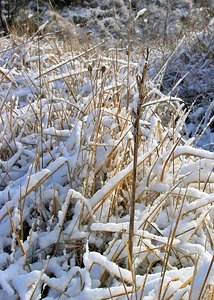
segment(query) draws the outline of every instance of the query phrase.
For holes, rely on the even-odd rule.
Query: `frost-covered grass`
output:
[[[214,19],[212,19],[206,29],[201,32],[193,33],[184,39],[181,45],[167,65],[165,73],[163,77],[163,87],[165,91],[164,93],[169,93],[173,95],[179,95],[190,109],[190,113],[186,122],[187,126],[186,134],[190,137],[197,136],[194,142],[194,144],[205,149],[212,151],[214,150],[214,99],[214,88],[213,84],[214,78],[213,68],[214,36]],[[178,82],[177,86],[172,91],[172,86],[177,84],[175,83]]]
[[[214,153],[193,147],[194,141],[184,139],[182,131],[187,115],[183,109],[182,99],[163,94],[155,83],[149,80],[145,82],[146,94],[139,125],[139,133],[137,167],[133,170],[134,151],[133,130],[139,98],[139,92],[136,80],[140,58],[131,56],[129,67],[124,49],[106,49],[101,45],[91,46],[75,52],[65,51],[65,42],[57,40],[51,35],[35,37],[29,39],[1,38],[0,81],[0,245],[0,299],[76,299],[80,300],[103,299],[211,299],[213,292],[214,273],[213,268],[214,172]],[[132,196],[133,171],[136,171],[135,208],[133,242],[133,264],[130,271],[129,238],[130,207]]]

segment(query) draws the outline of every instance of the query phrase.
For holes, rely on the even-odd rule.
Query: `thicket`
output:
[[[20,0],[10,0],[4,1],[6,0],[0,0],[0,20],[2,29],[3,29],[5,34],[9,33],[9,29],[14,26],[16,26],[16,19],[19,14],[21,9],[25,9],[27,10],[30,6],[35,9],[36,9],[37,5],[43,5],[44,3],[48,4],[54,8],[61,8],[64,6],[68,6],[71,4],[77,4],[81,2],[79,1],[65,0],[48,0],[40,1]]]

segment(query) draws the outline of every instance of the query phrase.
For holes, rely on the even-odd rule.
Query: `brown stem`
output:
[[[132,267],[133,263],[133,248],[134,230],[135,208],[135,192],[136,188],[137,168],[137,163],[139,144],[139,127],[141,115],[142,107],[146,100],[147,93],[145,84],[146,76],[148,68],[148,61],[149,51],[147,48],[146,60],[144,66],[143,73],[142,71],[142,76],[138,75],[137,78],[137,82],[139,94],[139,99],[136,113],[134,113],[135,120],[134,120],[133,124],[134,134],[133,132],[134,142],[134,156],[133,167],[132,188],[131,202],[130,209],[130,214],[129,235],[129,243],[128,247],[129,251],[129,259],[128,266],[130,271],[134,270],[133,269]]]

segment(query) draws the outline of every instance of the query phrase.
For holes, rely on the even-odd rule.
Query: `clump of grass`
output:
[[[1,259],[2,275],[6,283],[0,283],[3,291],[15,299],[29,292],[32,299],[42,293],[46,284],[47,297],[53,294],[59,298],[76,296],[100,299],[127,299],[131,298],[142,299],[152,293],[156,299],[170,299],[174,297],[197,297],[197,291],[201,297],[211,288],[213,243],[212,239],[213,169],[213,153],[190,146],[181,133],[183,122],[181,99],[164,95],[157,87],[146,79],[148,64],[148,52],[143,73],[136,77],[139,58],[128,63],[123,49],[104,50],[102,43],[74,52],[66,52],[63,42],[50,35],[34,36],[26,42],[19,39],[16,44],[6,49],[11,41],[9,37],[0,40],[5,47],[1,53],[4,64],[1,74],[0,133],[1,137],[0,152],[0,226],[6,229],[1,231],[2,248],[0,253]],[[170,111],[169,124],[163,123],[157,109],[162,105],[168,106]],[[11,265],[16,271],[16,279],[13,274],[4,277]],[[21,290],[18,280],[22,279],[26,283]],[[129,104],[127,107],[127,91],[129,91]]]

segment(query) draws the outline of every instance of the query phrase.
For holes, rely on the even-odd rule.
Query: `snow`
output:
[[[70,136],[70,131],[68,130],[58,130],[53,127],[49,128],[44,129],[43,134],[51,135],[56,136],[62,137],[66,137]]]
[[[20,148],[8,161],[4,161],[0,160],[0,163],[3,167],[6,172],[10,172],[9,171],[19,158],[23,152],[24,152],[25,148]]]
[[[189,34],[189,49],[184,38],[172,53],[171,49],[151,50],[151,69],[146,80],[147,98],[143,105],[139,123],[140,129],[137,163],[133,248],[133,273],[129,268],[129,255],[128,251],[134,151],[133,127],[139,98],[136,78],[146,61],[133,45],[129,65],[127,60],[126,47],[108,42],[90,44],[84,49],[69,48],[69,38],[55,37],[51,34],[27,37],[10,36],[1,37],[0,70],[2,80],[0,90],[0,299],[6,300],[27,299],[65,300],[110,299],[197,299],[213,287],[214,278],[212,241],[214,214],[214,153],[210,144],[213,140],[213,113],[212,90],[207,89],[211,78],[205,78],[210,71],[210,58],[206,51],[209,39],[206,30],[198,35],[204,55],[200,60],[200,76],[194,79],[193,73],[184,66],[186,61],[195,70],[194,62],[200,53],[195,34]],[[202,107],[198,102],[187,118],[185,92],[188,85],[191,92],[201,93],[200,88],[207,92],[208,101]],[[135,1],[135,26],[149,26],[155,13],[154,6],[150,2],[147,12]],[[97,5],[97,11],[79,9],[79,18],[90,18],[92,14],[103,16],[97,26],[108,19],[102,14],[111,14],[112,10],[106,11],[103,6],[110,5],[112,1],[91,1]],[[118,0],[115,4],[115,19],[119,16],[118,5],[125,22],[129,19],[124,0]],[[174,4],[183,17],[187,16],[189,0],[185,2],[188,7],[179,1]],[[78,8],[60,12],[68,17],[76,16]],[[46,30],[53,20],[41,24],[39,30]],[[171,73],[175,68],[181,72],[177,78]],[[115,37],[122,26],[118,19],[118,25],[114,33]],[[127,89],[129,89],[130,103],[126,108]],[[149,24],[140,19],[146,12]],[[165,1],[159,1],[161,16]],[[92,17],[89,29],[93,27],[96,18]],[[201,86],[196,88],[198,78]],[[161,56],[161,50],[167,51]]]
[[[189,146],[181,147],[179,145],[174,152],[175,157],[177,157],[181,155],[191,155],[201,157],[201,158],[214,159],[214,153],[205,150],[194,148]]]
[[[134,20],[135,21],[138,19],[143,17],[147,11],[147,10],[148,9],[144,8],[140,10],[137,14]]]
[[[24,274],[18,277],[15,277],[13,280],[14,287],[15,287],[19,294],[21,299],[29,299],[31,296],[31,289],[34,289],[35,284],[38,282],[41,276],[41,271],[36,271],[36,270],[26,274]]]
[[[212,256],[205,252],[201,257],[199,260],[198,265],[195,267],[197,268],[196,275],[194,279],[193,285],[192,296],[191,294],[192,299],[200,299],[199,296],[198,291],[202,292],[203,284],[201,278],[206,278],[207,276],[207,280],[206,284],[212,284],[214,280],[214,275],[213,258]]]

